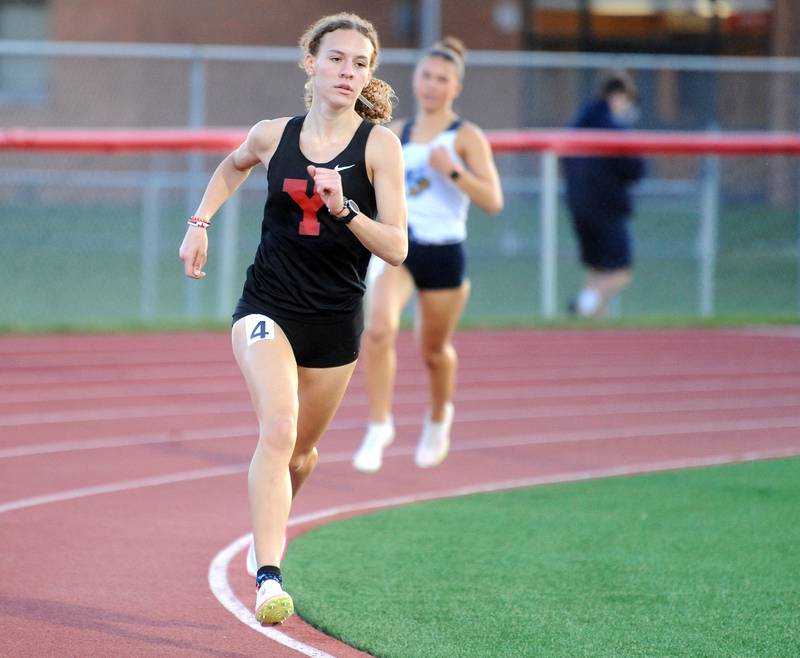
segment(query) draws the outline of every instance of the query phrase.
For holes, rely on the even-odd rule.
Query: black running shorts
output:
[[[409,239],[408,254],[403,264],[410,273],[418,290],[432,290],[457,288],[461,286],[466,276],[466,260],[463,242],[452,244],[438,245],[419,243]]]
[[[281,329],[287,337],[292,348],[298,366],[310,368],[322,368],[335,367],[351,363],[358,358],[360,339],[364,324],[363,309],[354,315],[326,322],[321,321],[311,322],[296,319],[280,318],[265,312],[250,308],[240,300],[233,314],[233,322],[252,314],[262,314],[272,319]]]

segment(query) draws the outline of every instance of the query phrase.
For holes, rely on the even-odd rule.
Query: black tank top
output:
[[[313,192],[313,182],[306,169],[309,164],[339,170],[344,195],[357,203],[361,212],[374,219],[378,213],[374,189],[368,178],[365,160],[365,148],[373,123],[363,120],[347,147],[328,163],[313,163],[300,151],[299,138],[305,115],[289,119],[268,168],[268,188],[260,241],[253,264],[248,269],[241,301],[252,310],[282,318],[321,322],[344,318],[360,312],[365,288],[365,278],[370,254],[345,224],[331,216],[318,194]]]

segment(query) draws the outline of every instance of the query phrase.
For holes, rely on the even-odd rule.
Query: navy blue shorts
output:
[[[403,264],[409,271],[418,290],[431,290],[457,288],[461,286],[466,276],[466,257],[463,242],[453,244],[435,245],[419,243],[409,240],[408,253],[407,257]]]
[[[322,368],[335,367],[351,363],[358,358],[361,334],[364,326],[363,309],[354,315],[334,319],[329,322],[311,321],[283,318],[262,310],[256,310],[241,299],[233,314],[233,322],[253,313],[265,315],[273,320],[285,334],[292,348],[298,366],[310,368]]]
[[[603,271],[610,271],[630,268],[633,262],[630,230],[627,219],[602,220],[573,217],[573,225],[580,247],[581,261],[587,266],[593,269]]]

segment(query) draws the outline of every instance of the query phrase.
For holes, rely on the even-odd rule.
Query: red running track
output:
[[[253,446],[256,426],[243,382],[233,362],[227,334],[0,337],[0,654],[9,656],[90,655],[140,656],[361,655],[293,619],[272,638],[246,626],[221,605],[209,587],[209,568],[216,555],[216,582],[228,587],[234,604],[251,607],[253,585],[243,570],[243,552],[233,542],[248,532],[245,471]],[[380,473],[369,477],[351,470],[350,457],[361,437],[366,404],[363,380],[358,372],[333,425],[321,444],[321,463],[296,503],[290,535],[393,497],[451,495],[460,487],[496,487],[800,454],[800,328],[758,330],[461,332],[457,337],[461,368],[451,455],[442,466],[427,471],[414,468],[412,454],[426,404],[423,373],[410,336],[402,335],[395,415],[399,433]]]

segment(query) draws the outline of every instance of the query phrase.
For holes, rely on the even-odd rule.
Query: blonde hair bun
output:
[[[446,36],[434,45],[441,48],[445,48],[450,50],[457,54],[463,61],[466,58],[467,48],[462,40],[453,36]]]

